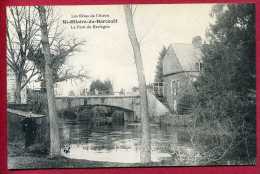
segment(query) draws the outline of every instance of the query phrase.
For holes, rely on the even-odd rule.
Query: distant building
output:
[[[54,94],[56,97],[64,95],[64,90],[63,92],[64,84],[63,82],[57,82],[55,83],[54,84]]]
[[[12,69],[8,66],[7,67],[7,99],[8,103],[15,103],[15,95],[16,83],[15,74]],[[21,92],[21,104],[26,104],[27,102],[27,94],[26,87],[24,87]]]
[[[187,95],[193,90],[192,82],[196,81],[199,74],[202,68],[202,55],[201,48],[202,42],[201,38],[198,36],[194,37],[191,44],[178,43],[172,44],[168,47],[167,52],[163,60],[163,94],[171,110],[176,113],[177,112],[179,113],[180,109],[186,109],[181,107],[186,107],[179,101],[184,100]],[[188,97],[185,99],[189,99]]]

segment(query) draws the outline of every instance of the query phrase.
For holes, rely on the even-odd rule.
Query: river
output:
[[[84,159],[94,161],[114,162],[125,163],[140,163],[140,152],[141,130],[141,123],[130,123],[106,125],[95,127],[89,125],[88,120],[79,120],[81,121],[64,119],[61,122],[60,127],[62,147],[62,155],[68,158],[75,159]],[[176,149],[181,149],[187,154],[194,153],[195,149],[191,146],[186,128],[162,127],[157,124],[151,124],[151,157],[153,162],[158,162],[172,160],[176,157]]]

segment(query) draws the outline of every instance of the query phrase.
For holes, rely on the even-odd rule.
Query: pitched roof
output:
[[[168,47],[167,52],[168,52],[164,58],[168,59],[167,61],[174,65],[170,71],[168,67],[168,69],[166,73],[164,73],[164,74],[180,72],[181,71],[196,71],[195,63],[201,61],[202,53],[200,49],[193,46],[193,44],[179,43],[175,43],[173,44],[172,44]]]

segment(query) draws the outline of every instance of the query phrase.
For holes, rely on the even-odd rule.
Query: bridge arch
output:
[[[98,96],[72,96],[56,97],[56,107],[58,111],[60,110],[72,108],[76,106],[89,105],[101,105],[122,108],[126,110],[129,110],[134,112],[135,117],[139,120],[141,119],[141,115],[140,96],[138,95],[128,96],[102,95],[101,96],[97,95]],[[168,108],[161,103],[156,97],[148,92],[148,104],[150,117],[154,118],[158,118],[163,115],[167,114],[170,112]]]
[[[97,107],[101,106],[99,107],[105,106],[103,107],[108,107],[119,110],[127,112],[134,112],[134,110],[127,108],[126,108],[119,106],[113,105],[99,104],[88,104],[84,105],[81,105],[80,108],[94,107],[98,106]]]
[[[138,121],[136,116],[133,110],[131,110],[115,106],[105,105],[99,104],[97,105],[86,105],[76,106],[72,108],[59,111],[59,116],[64,119],[69,119],[81,121],[82,120],[95,124],[98,122],[105,122],[108,124],[122,124],[125,122],[133,122]]]
[[[126,113],[132,113],[133,111],[134,116],[132,116],[136,119],[139,119],[140,113],[140,97],[138,96],[86,96],[84,97],[57,97],[56,99],[56,103],[57,109],[58,111],[76,108],[78,108],[90,106],[105,106],[109,107],[116,108],[125,112]]]

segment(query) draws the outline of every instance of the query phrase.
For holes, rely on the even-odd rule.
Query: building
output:
[[[192,84],[197,78],[202,68],[202,54],[201,49],[202,41],[199,35],[193,38],[193,39],[191,44],[179,43],[172,44],[168,47],[167,52],[162,61],[163,67],[163,94],[169,107],[173,112],[181,114],[190,109],[189,103],[190,101],[189,95],[194,89]]]
[[[16,81],[15,74],[12,69],[8,66],[7,67],[7,99],[8,103],[15,103],[15,97]],[[27,102],[27,94],[26,87],[24,87],[21,92],[21,104],[26,104]]]

